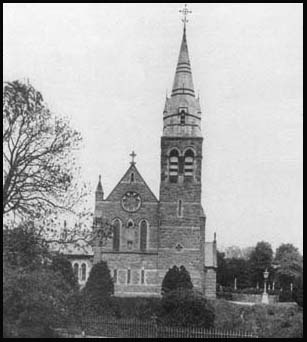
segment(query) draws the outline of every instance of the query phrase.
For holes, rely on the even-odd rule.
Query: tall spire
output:
[[[170,99],[167,96],[163,113],[163,136],[182,137],[201,137],[201,112],[199,98],[195,98],[195,94],[190,61],[187,42],[186,32],[187,14],[191,13],[185,4],[184,9],[180,11],[183,15],[183,34],[179,54],[174,80]]]
[[[187,42],[186,35],[186,27],[184,22],[183,35],[179,55],[176,70],[171,97],[182,94],[187,94],[195,97],[194,87],[193,83],[191,67],[189,55]]]

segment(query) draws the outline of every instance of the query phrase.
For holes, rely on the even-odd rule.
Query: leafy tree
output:
[[[4,252],[3,275],[3,304],[5,335],[7,337],[52,337],[52,332],[51,328],[53,325],[66,317],[67,309],[67,300],[75,290],[65,278],[61,272],[54,272],[51,262],[52,258],[45,246],[42,246],[40,240],[36,238],[35,229],[27,229],[21,226],[20,227],[4,232]]]
[[[99,314],[105,313],[109,307],[110,303],[110,298],[114,293],[114,285],[113,280],[110,274],[110,271],[106,262],[104,261],[100,261],[93,266],[90,272],[90,274],[85,287],[83,291],[84,297],[86,304],[84,310]]]
[[[19,267],[27,269],[30,268],[35,268],[41,265],[48,257],[48,252],[47,247],[38,237],[35,232],[33,222],[29,222],[12,229],[4,229],[3,234],[3,255],[4,261],[12,267]]]
[[[53,272],[59,272],[61,275],[65,280],[71,287],[72,288],[78,288],[78,281],[74,274],[71,262],[69,261],[65,255],[61,254],[57,254],[52,257],[52,259],[51,268]]]
[[[284,243],[280,245],[276,250],[274,261],[277,263],[280,262],[285,254],[294,254],[300,256],[300,254],[298,250],[293,244],[288,243]]]
[[[246,247],[242,249],[242,258],[246,260],[249,260],[251,253],[254,251],[255,247],[253,246],[248,246],[250,247]]]
[[[282,244],[277,248],[274,261],[278,266],[276,272],[277,279],[280,285],[284,288],[289,288],[291,283],[292,283],[302,274],[303,268],[303,261],[302,257],[299,252],[298,249],[291,244]]]
[[[271,270],[271,266],[273,258],[273,251],[271,246],[268,242],[260,241],[262,242],[258,242],[254,250],[251,254],[249,259],[250,275],[250,279],[254,287],[257,282],[261,285],[263,284],[263,273],[267,268],[270,272]]]
[[[43,267],[26,272],[22,272],[16,268],[11,268],[5,265],[4,269],[3,304],[4,323],[7,337],[51,337],[51,328],[57,322],[65,318],[66,300],[70,292],[70,287],[59,273],[53,273],[50,269]]]
[[[227,261],[227,285],[225,286],[234,286],[234,280],[236,277],[237,281],[237,288],[240,289],[248,287],[250,284],[249,279],[250,275],[249,270],[249,263],[247,260],[240,258],[232,258],[228,260]]]
[[[248,260],[241,258],[229,258],[225,259],[225,254],[218,252],[217,255],[217,284],[226,287],[234,287],[234,283],[235,277],[237,280],[237,288],[244,288],[250,286],[249,277],[249,264]]]
[[[183,265],[181,265],[179,269],[175,264],[173,267],[169,269],[164,278],[162,282],[162,287],[161,291],[162,295],[163,295],[170,291],[179,288],[193,289],[193,286],[190,275]]]

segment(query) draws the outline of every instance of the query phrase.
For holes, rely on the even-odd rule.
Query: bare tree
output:
[[[25,84],[19,81],[5,83],[3,94],[3,215],[12,212],[24,215],[32,215],[56,207],[66,209],[73,206],[73,202],[67,203],[67,193],[74,184],[74,174],[76,170],[75,159],[73,151],[78,148],[81,141],[81,134],[70,127],[68,119],[53,117],[43,100],[41,93],[37,91],[29,84]]]
[[[86,253],[88,246],[104,246],[109,238],[111,238],[113,233],[113,226],[106,218],[96,218],[94,221],[91,214],[85,216],[83,219],[81,218],[71,227],[64,225],[63,229],[60,230],[52,228],[52,225],[48,224],[47,229],[42,229],[40,232],[40,236],[43,241],[56,248],[60,252],[64,252],[71,247],[73,248],[78,248]]]
[[[3,215],[7,217],[7,227],[11,227],[16,223],[15,218],[10,222],[10,214],[16,214],[23,222],[24,227],[34,225],[37,233],[44,242],[51,243],[56,242],[63,246],[70,244],[77,244],[81,241],[92,244],[96,241],[100,244],[105,242],[112,233],[112,225],[105,220],[93,222],[93,216],[89,208],[81,207],[83,199],[89,194],[86,182],[80,187],[80,169],[76,164],[74,151],[79,149],[82,139],[80,133],[70,127],[69,120],[62,117],[53,116],[43,99],[42,94],[33,88],[32,84],[15,81],[5,83],[3,91]],[[73,218],[74,224],[64,229],[60,225],[64,221],[60,218],[68,212]]]

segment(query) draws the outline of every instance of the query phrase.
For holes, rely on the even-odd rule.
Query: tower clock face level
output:
[[[121,204],[124,210],[128,211],[129,212],[134,212],[138,210],[140,208],[141,204],[141,198],[139,194],[135,192],[129,191],[122,197]]]

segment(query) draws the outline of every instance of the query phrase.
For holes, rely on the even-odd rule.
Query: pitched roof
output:
[[[158,202],[158,200],[143,178],[138,170],[135,165],[135,163],[131,163],[130,167],[128,169],[120,180],[107,197],[105,201],[115,201],[119,199],[117,195],[125,192],[128,186],[133,190],[138,192],[142,192],[144,197],[143,200],[149,202]],[[132,172],[134,175],[134,180],[135,181],[131,182],[131,176]],[[121,199],[121,194],[120,197]]]

